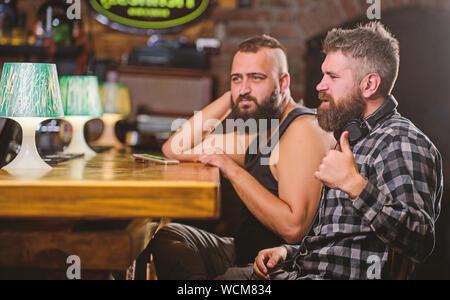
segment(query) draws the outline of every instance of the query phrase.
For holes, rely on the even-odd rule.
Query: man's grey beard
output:
[[[317,117],[319,125],[322,129],[329,132],[333,132],[341,130],[349,121],[356,119],[362,118],[363,115],[366,109],[366,103],[363,98],[360,91],[358,90],[347,99],[343,99],[336,104],[334,100],[330,97],[321,92],[319,95],[319,99],[329,101],[329,105],[328,108],[319,107],[317,111]]]
[[[251,96],[247,95],[242,95],[237,98],[236,104],[231,98],[232,111],[228,117],[228,119],[236,120],[241,119],[245,121],[252,119],[256,120],[259,124],[259,120],[267,120],[270,125],[270,120],[280,120],[282,115],[282,108],[280,104],[280,100],[281,96],[277,89],[274,90],[271,95],[262,102],[262,104],[257,103],[257,99]],[[257,107],[255,111],[251,112],[241,112],[239,108],[239,104],[243,99],[253,101]]]

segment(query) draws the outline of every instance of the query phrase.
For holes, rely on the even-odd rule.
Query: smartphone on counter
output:
[[[132,155],[133,159],[140,161],[148,161],[153,162],[159,164],[172,165],[181,163],[179,162],[181,161],[167,159],[163,157],[153,155],[145,154],[134,154]]]

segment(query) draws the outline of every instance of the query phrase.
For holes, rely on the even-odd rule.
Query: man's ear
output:
[[[283,93],[290,89],[290,75],[287,73],[282,73],[279,80],[280,88],[280,93]]]
[[[368,99],[373,97],[373,96],[379,92],[378,90],[380,86],[381,82],[381,78],[379,74],[377,73],[371,73],[365,76],[361,82],[360,86],[363,97]]]

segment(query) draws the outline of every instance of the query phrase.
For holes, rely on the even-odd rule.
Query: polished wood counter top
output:
[[[201,164],[187,163],[167,166],[136,162],[131,158],[131,154],[105,153],[89,158],[82,158],[62,163],[45,173],[39,170],[18,170],[10,173],[0,169],[0,217],[44,217],[67,218],[158,218],[162,217],[175,218],[206,219],[219,217],[220,207],[219,191],[220,187],[220,174],[217,168],[207,167]]]

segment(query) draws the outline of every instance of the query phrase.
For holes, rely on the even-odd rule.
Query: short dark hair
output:
[[[248,39],[241,43],[238,48],[238,52],[250,52],[255,53],[259,51],[260,49],[264,47],[274,49],[281,49],[287,57],[287,52],[285,48],[281,44],[278,40],[268,35],[264,34],[263,35],[255,36]]]
[[[377,21],[363,25],[359,25],[354,29],[345,30],[343,29],[334,29],[328,32],[323,45],[323,51],[326,55],[331,52],[340,51],[344,54],[363,62],[358,68],[356,72],[360,80],[369,73],[377,73],[381,78],[381,83],[378,91],[384,96],[390,95],[398,76],[400,58],[399,41],[388,31],[384,25]]]
[[[280,65],[280,74],[285,71],[287,72],[289,68],[287,60],[287,52],[284,46],[276,39],[268,35],[264,34],[263,35],[255,36],[250,38],[246,40],[240,44],[236,53],[240,52],[247,53],[256,53],[263,48],[267,48],[277,50],[275,49],[280,49],[284,56],[278,56]]]

